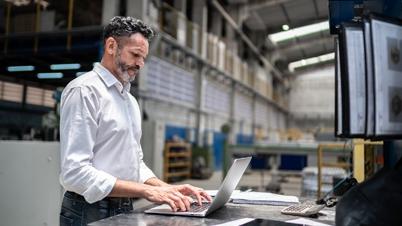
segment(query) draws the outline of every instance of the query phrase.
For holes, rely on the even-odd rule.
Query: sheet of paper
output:
[[[240,192],[232,194],[231,198],[234,199],[238,199],[254,201],[264,201],[283,202],[298,203],[299,201],[298,197],[294,196],[282,195],[266,192]]]
[[[285,222],[291,223],[300,224],[311,226],[332,226],[330,225],[321,223],[313,221],[308,219],[302,218],[297,218],[299,219],[290,220]]]
[[[254,218],[243,218],[241,219],[240,219],[232,221],[227,222],[222,224],[214,225],[215,226],[237,226],[245,224],[254,220]]]
[[[207,193],[211,196],[216,196],[216,195],[218,191],[219,190],[206,190],[206,194]],[[232,194],[232,195],[238,193],[242,191],[238,190],[234,190]]]

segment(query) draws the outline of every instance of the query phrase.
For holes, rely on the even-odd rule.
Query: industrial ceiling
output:
[[[247,16],[239,23],[248,31],[248,34],[252,39],[262,50],[267,58],[285,74],[294,74],[289,71],[289,64],[293,62],[305,60],[314,57],[330,54],[334,52],[334,42],[329,32],[329,27],[304,35],[295,37],[276,43],[272,42],[268,35],[284,31],[328,21],[328,1],[324,0],[227,0],[227,4],[234,6],[243,6],[247,12]],[[332,63],[334,60],[327,60],[322,63]],[[305,68],[300,66],[299,70],[309,68],[306,64]]]

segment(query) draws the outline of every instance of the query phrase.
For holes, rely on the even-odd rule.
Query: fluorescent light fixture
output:
[[[288,67],[291,72],[294,72],[295,69],[298,68],[302,67],[319,63],[324,62],[331,60],[335,58],[335,54],[333,53],[328,53],[330,54],[326,54],[319,56],[306,59],[304,59],[290,63]]]
[[[9,72],[18,72],[27,71],[31,71],[35,70],[35,67],[31,65],[24,65],[20,66],[8,66],[7,69]]]
[[[269,35],[268,38],[274,43],[278,43],[283,41],[300,37],[305,36],[309,34],[315,33],[327,30],[329,30],[329,22],[327,21],[308,25],[292,29],[276,33]],[[285,30],[284,28],[285,24],[281,27]]]
[[[53,70],[71,70],[78,69],[82,66],[81,65],[77,63],[74,63],[70,64],[54,64],[50,65],[50,69]]]
[[[59,72],[53,72],[51,73],[39,73],[37,74],[37,78],[42,79],[56,79],[63,78],[63,73]]]
[[[287,24],[283,24],[285,25],[282,25],[282,30],[286,31],[289,30],[289,26]]]
[[[76,75],[76,77],[78,77],[85,73],[88,73],[86,72],[80,71],[82,72],[77,72]]]

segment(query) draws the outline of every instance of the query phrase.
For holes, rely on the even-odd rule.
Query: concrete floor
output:
[[[271,188],[276,188],[276,189],[269,191],[280,194],[300,196],[301,192],[301,185],[302,179],[299,172],[295,172],[279,171],[276,176],[273,177],[271,172],[267,170],[247,170],[240,181],[237,189],[245,190],[246,189],[251,189],[254,191],[266,191],[265,187],[269,184],[272,185],[271,183],[273,178],[279,183],[274,183],[279,186],[269,186]],[[208,179],[204,180],[195,179],[191,179],[185,180],[175,184],[186,184],[186,183],[209,190],[218,190],[222,180],[222,171],[215,171],[212,176]],[[141,208],[151,204],[151,203],[145,200],[139,200],[134,203],[135,208]]]

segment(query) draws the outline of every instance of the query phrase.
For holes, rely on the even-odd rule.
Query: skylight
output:
[[[42,79],[58,79],[63,78],[63,73],[57,72],[50,73],[50,72],[48,73],[39,73],[37,74],[37,78]]]
[[[9,72],[16,72],[31,71],[35,70],[35,67],[31,65],[22,65],[20,66],[8,66],[7,69]]]
[[[329,61],[335,58],[335,54],[333,53],[328,53],[330,54],[326,54],[319,56],[306,59],[304,59],[290,63],[288,67],[289,69],[289,71],[294,72],[295,69],[298,68],[302,67],[319,63]]]
[[[78,69],[82,66],[81,65],[77,63],[73,63],[71,64],[54,64],[50,65],[51,70],[71,70]]]
[[[327,30],[329,30],[329,22],[327,21],[308,25],[292,29],[285,31],[280,32],[269,35],[268,38],[275,44],[276,44],[283,41],[300,37],[319,32]]]

